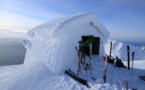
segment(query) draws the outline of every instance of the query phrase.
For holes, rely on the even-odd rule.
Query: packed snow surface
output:
[[[25,58],[25,62],[23,65],[11,66],[0,67],[0,90],[125,90],[126,88],[125,81],[128,80],[128,86],[129,90],[133,88],[140,90],[144,90],[145,86],[144,87],[145,82],[138,78],[139,75],[145,75],[145,59],[141,58],[142,51],[137,49],[133,49],[136,54],[135,53],[134,70],[129,70],[126,68],[118,68],[113,65],[108,63],[107,70],[107,78],[106,83],[103,82],[104,66],[105,62],[104,61],[104,53],[109,54],[110,45],[110,41],[107,42],[107,38],[109,37],[109,33],[103,25],[91,14],[87,13],[88,14],[81,14],[63,18],[48,22],[29,31],[28,34],[28,39],[24,41],[24,44],[27,49],[26,57]],[[78,60],[77,54],[75,50],[75,46],[78,46],[78,42],[81,38],[82,35],[92,35],[101,37],[101,41],[104,41],[100,45],[100,51],[101,51],[99,56],[94,55],[92,59],[93,63],[92,62],[93,69],[91,74],[88,70],[88,74],[86,77],[86,71],[82,70],[83,75],[80,74],[79,76],[87,80],[91,88],[90,89],[77,82],[65,74],[63,74],[63,70],[69,68],[76,73],[77,72]],[[112,53],[113,57],[117,56],[122,59],[125,65],[127,65],[126,57],[126,47],[123,43],[114,41]],[[92,75],[97,80],[95,81],[91,80]],[[101,33],[94,34],[96,31]],[[88,24],[87,22],[93,22]],[[103,50],[105,45],[105,51]],[[86,60],[90,59],[86,57]],[[139,61],[136,57],[138,57]],[[143,51],[144,53],[144,48]]]

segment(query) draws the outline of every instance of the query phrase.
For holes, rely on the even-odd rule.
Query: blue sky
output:
[[[28,30],[51,19],[57,18],[73,14],[75,14],[87,12],[91,12],[96,15],[96,16],[104,25],[110,32],[111,34],[110,38],[113,39],[132,43],[138,45],[145,44],[145,0],[0,0],[0,29],[19,30]]]

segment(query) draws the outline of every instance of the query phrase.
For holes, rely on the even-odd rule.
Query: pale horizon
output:
[[[145,24],[144,26],[145,20],[145,11],[144,13],[145,5],[145,1],[143,0],[93,0],[89,1],[79,0],[52,0],[54,1],[46,0],[18,0],[1,0],[0,3],[0,30],[4,29],[9,30],[18,31],[25,30],[29,30],[52,19],[56,19],[62,17],[74,14],[89,12],[93,13],[103,24],[109,31],[110,33],[110,39],[111,39],[128,42],[130,43],[134,43],[137,45],[145,45]]]

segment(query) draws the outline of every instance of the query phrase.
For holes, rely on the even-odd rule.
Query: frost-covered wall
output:
[[[27,50],[25,60],[25,64],[32,62],[33,63],[34,62],[41,61],[49,68],[47,69],[54,73],[58,73],[62,71],[70,65],[77,57],[76,51],[75,50],[75,46],[78,46],[78,42],[81,38],[82,35],[94,35],[95,37],[99,37],[101,38],[101,42],[103,41],[104,42],[108,39],[109,35],[109,33],[107,29],[98,21],[94,15],[89,13],[85,13],[85,14],[74,15],[66,17],[59,19],[53,20],[46,23],[28,31],[28,41],[27,39],[24,43],[27,48]],[[100,43],[100,56],[104,55],[104,44],[105,43]]]

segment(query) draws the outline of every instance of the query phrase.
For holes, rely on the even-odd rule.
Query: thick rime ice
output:
[[[28,31],[28,40],[24,42],[26,47],[28,48],[26,53],[25,62],[25,63],[29,63],[31,59],[34,59],[35,57],[35,61],[42,61],[48,68],[48,69],[54,73],[59,73],[61,72],[71,64],[76,56],[75,51],[75,46],[78,46],[78,42],[81,38],[82,35],[93,35],[97,37],[101,37],[101,41],[105,42],[108,38],[109,37],[109,33],[107,29],[101,24],[99,20],[97,20],[95,16],[93,14],[89,13],[84,13],[86,14],[81,14],[69,16],[62,18],[50,21],[43,24]],[[101,43],[100,56],[103,56],[104,54],[104,48],[103,43]]]

